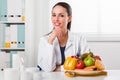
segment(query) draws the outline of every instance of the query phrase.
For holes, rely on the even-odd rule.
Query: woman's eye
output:
[[[53,14],[52,17],[53,17],[57,16]]]
[[[64,17],[64,15],[59,15],[62,17]]]

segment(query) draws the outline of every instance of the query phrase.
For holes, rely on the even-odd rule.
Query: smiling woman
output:
[[[49,34],[48,32],[48,34],[41,37],[39,42],[38,61],[38,66],[44,71],[61,71],[62,69],[61,67],[64,63],[65,59],[69,56],[75,55],[79,55],[86,52],[89,52],[89,50],[85,37],[81,34],[72,33],[70,30],[71,30],[72,14],[72,9],[70,5],[68,3],[64,2],[60,2],[56,3],[52,8],[51,13],[52,14],[51,16],[52,26],[53,28]]]
[[[118,0],[76,0],[78,1],[71,0],[67,0],[63,2],[69,2],[67,3],[71,4],[73,12],[72,21],[72,26],[75,26],[71,28],[71,31],[74,32],[80,32],[85,33],[89,36],[87,37],[93,37],[92,39],[98,40],[98,39],[99,38],[97,37],[102,38],[100,39],[99,40],[103,39],[101,40],[105,41],[103,40],[109,41],[109,40],[113,41],[113,38],[111,37],[114,37],[114,41],[119,40],[120,40],[119,36],[120,32],[119,29],[120,31],[120,22],[119,24],[120,20],[120,4],[119,6],[120,1]],[[49,4],[51,8],[53,5],[53,4],[59,1],[62,1],[60,0],[51,0]],[[50,28],[51,30],[51,25]],[[97,38],[95,38],[96,36]]]

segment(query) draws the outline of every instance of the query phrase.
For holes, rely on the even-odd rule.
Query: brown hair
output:
[[[53,6],[53,8],[59,5],[60,6],[64,7],[66,9],[68,16],[72,16],[72,9],[70,5],[68,3],[64,2],[59,2]],[[71,28],[71,20],[67,25],[67,29],[70,30]]]

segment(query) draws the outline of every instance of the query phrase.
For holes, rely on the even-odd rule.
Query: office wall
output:
[[[43,35],[47,34],[49,31],[48,27],[49,29],[49,23],[48,25],[49,20],[48,16],[49,18],[48,11],[48,4],[49,0],[35,0],[35,14],[34,12],[35,16],[35,27],[34,25],[35,30],[34,37],[35,37],[34,44],[35,52],[34,50],[35,58],[35,63],[34,63],[36,66],[37,62],[37,58],[38,48],[39,38]]]
[[[26,49],[27,61],[28,61],[27,64],[28,67],[35,66],[36,66],[37,62],[36,64],[37,61],[36,61],[38,49],[39,38],[43,35],[48,32],[48,23],[47,25],[48,21],[48,7],[47,3],[50,1],[46,0],[26,0],[25,5],[25,12],[26,20],[25,18],[26,27],[25,29],[26,33],[25,38],[26,36],[26,41],[25,39],[26,44],[24,45],[26,45],[25,49],[26,47],[25,51]]]
[[[35,17],[35,13],[34,15],[35,9],[34,11],[35,6],[34,8],[35,3],[34,0],[25,0],[25,52],[27,56],[27,64],[26,64],[29,68],[29,66],[33,66],[34,64],[34,57],[35,59],[34,50],[35,52],[34,48],[35,50],[34,45],[34,39],[35,38],[34,33],[35,29],[36,31],[35,26],[35,19],[34,21]]]
[[[120,63],[119,65],[120,57],[120,42],[105,42],[101,41],[103,42],[88,42],[88,44],[91,49],[91,51],[92,51],[96,54],[100,55],[102,58],[105,65],[106,69],[120,69]]]

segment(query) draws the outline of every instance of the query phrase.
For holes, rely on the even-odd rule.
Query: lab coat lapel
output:
[[[61,64],[61,57],[59,56],[61,56],[60,52],[61,54],[59,42],[57,38],[55,38],[54,43],[54,48],[56,56],[57,61],[56,64]]]
[[[72,47],[73,41],[73,39],[72,35],[70,31],[68,31],[68,40],[66,45],[66,49],[68,49],[71,45]]]
[[[74,43],[74,37],[71,32],[68,32],[68,39],[65,50],[65,56],[66,58],[72,55],[75,55],[75,50],[74,46],[75,48]]]
[[[68,33],[68,40],[66,45],[66,49],[70,47],[71,45],[72,47],[73,42],[73,38],[75,37],[73,37],[71,32],[69,30]],[[60,47],[58,39],[56,38],[54,42],[54,46],[60,53]]]

